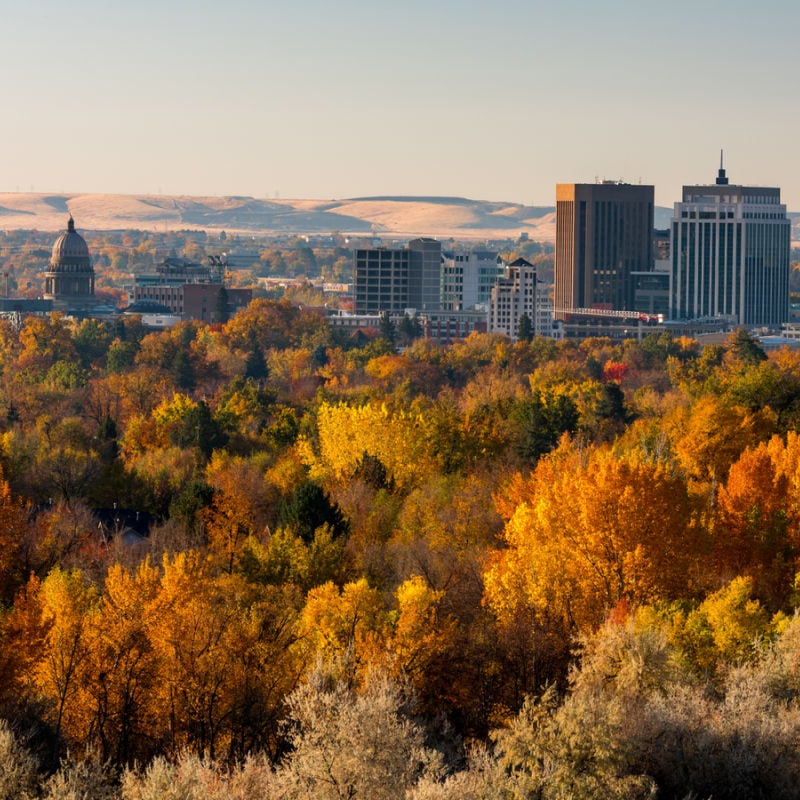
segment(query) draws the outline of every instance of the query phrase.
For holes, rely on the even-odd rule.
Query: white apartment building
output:
[[[496,252],[478,248],[468,251],[446,251],[442,253],[441,282],[440,296],[442,311],[462,311],[471,309],[480,304],[488,302],[495,282],[505,276],[505,265]]]
[[[489,308],[488,333],[503,333],[513,341],[517,341],[517,333],[520,319],[524,314],[530,319],[536,334],[537,308],[536,302],[537,288],[536,268],[523,258],[519,258],[506,267],[505,276],[497,280],[491,292]]]

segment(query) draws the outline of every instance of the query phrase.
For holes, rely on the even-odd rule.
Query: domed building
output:
[[[73,217],[69,217],[67,230],[62,232],[54,243],[48,269],[45,274],[44,298],[52,300],[56,308],[67,310],[78,310],[82,307],[94,304],[95,275],[87,245],[83,237],[76,231]]]

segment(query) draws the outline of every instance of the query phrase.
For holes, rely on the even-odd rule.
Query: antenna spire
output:
[[[720,166],[717,177],[716,182],[717,185],[728,185],[728,179],[726,176],[726,172],[724,168],[723,161],[723,151],[721,148],[720,153]]]

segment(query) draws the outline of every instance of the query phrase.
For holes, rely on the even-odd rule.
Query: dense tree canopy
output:
[[[318,313],[263,297],[229,320],[146,333],[132,321],[116,326],[55,316],[0,327],[0,712],[28,744],[0,726],[0,759],[15,753],[20,784],[34,780],[36,766],[53,772],[67,752],[81,763],[55,773],[62,782],[94,779],[127,797],[187,770],[228,781],[260,781],[277,790],[324,797],[334,779],[362,796],[477,797],[509,784],[538,796],[646,796],[652,785],[672,793],[738,797],[724,771],[734,769],[708,742],[749,741],[780,755],[797,730],[796,621],[800,567],[800,440],[796,431],[800,357],[796,351],[767,352],[745,331],[714,347],[660,333],[635,341],[556,342],[478,334],[446,348],[419,338],[411,323],[395,332],[405,345],[399,353],[385,337],[364,341],[334,335]],[[350,732],[353,748],[364,747],[378,729],[383,737],[369,775],[337,743]],[[694,747],[681,780],[652,741],[687,742]],[[768,777],[761,761],[735,767],[743,781],[788,781],[798,767],[788,755],[781,773]],[[736,701],[759,731],[742,730]],[[470,762],[460,742],[475,742]],[[296,263],[314,264],[299,248]]]

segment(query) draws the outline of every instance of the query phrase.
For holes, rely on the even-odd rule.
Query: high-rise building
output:
[[[410,253],[409,276],[409,302],[411,307],[421,312],[438,310],[440,306],[440,282],[442,255],[441,242],[431,238],[419,238],[409,242],[408,247]]]
[[[440,306],[441,245],[437,239],[414,239],[405,248],[387,248],[379,247],[354,249],[354,310],[356,314],[386,313],[401,313],[408,309],[414,309],[421,312],[438,310]]]
[[[739,325],[778,327],[789,317],[790,227],[785,205],[780,203],[780,189],[730,185],[722,164],[714,185],[683,186],[682,202],[675,204],[671,230],[672,269],[670,315],[674,319],[695,319],[707,317],[727,317]]]
[[[654,210],[654,187],[650,185],[634,185],[610,181],[592,184],[558,184],[556,188],[556,231],[554,309],[557,317],[571,309],[633,310],[635,286],[630,273],[652,269],[653,261],[652,241]]]

